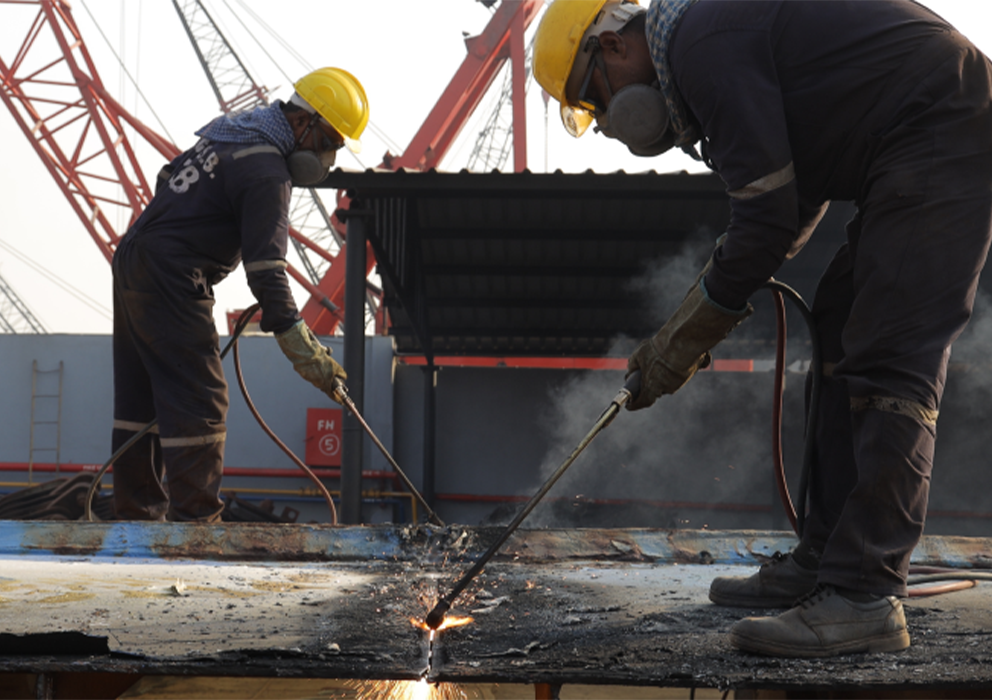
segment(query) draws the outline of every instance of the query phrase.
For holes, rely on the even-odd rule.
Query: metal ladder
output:
[[[62,395],[63,391],[63,362],[60,361],[57,369],[49,370],[39,370],[37,359],[32,362],[32,387],[28,482],[33,485],[33,469],[36,452],[55,452],[56,473],[60,473],[60,450]],[[55,447],[36,446],[36,440],[38,436],[37,426],[55,426]],[[50,385],[54,383],[47,375],[57,375],[57,393],[51,393]],[[39,378],[46,387],[43,392],[39,387]],[[50,419],[54,408],[54,420]],[[48,436],[52,435],[49,429]]]

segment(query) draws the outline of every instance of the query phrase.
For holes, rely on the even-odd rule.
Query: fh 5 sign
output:
[[[307,408],[307,426],[305,446],[305,463],[310,466],[316,466],[337,467],[341,466],[342,424],[342,409],[314,408]]]

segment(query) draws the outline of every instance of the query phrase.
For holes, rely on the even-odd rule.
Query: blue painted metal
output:
[[[119,558],[126,557],[179,560],[248,561],[371,561],[422,562],[440,553],[450,561],[471,561],[479,557],[500,530],[496,528],[380,525],[337,527],[325,525],[238,523],[207,524],[132,522],[97,523],[28,521],[0,521],[0,556],[56,555]],[[710,564],[753,565],[761,563],[777,551],[786,552],[797,543],[793,534],[785,531],[730,531],[635,529],[546,529],[517,531],[507,542],[496,558],[530,563],[581,560],[675,564]],[[965,537],[924,537],[913,556],[913,565],[992,570],[992,539]]]
[[[404,557],[401,535],[403,528],[396,526],[342,528],[328,525],[217,524],[139,522],[90,523],[73,522],[0,521],[0,555],[63,555],[97,557],[122,557],[211,560],[288,561],[349,561],[392,560]]]

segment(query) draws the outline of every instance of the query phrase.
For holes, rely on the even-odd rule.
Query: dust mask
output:
[[[293,185],[300,187],[312,187],[324,180],[335,163],[337,146],[315,126],[320,117],[314,113],[306,129],[297,141],[295,150],[287,156],[287,164]],[[299,148],[309,137],[315,142],[315,146],[318,150],[306,150]]]
[[[336,153],[332,151],[324,151],[319,154],[313,151],[305,150],[298,150],[291,153],[287,158],[287,164],[293,185],[300,187],[311,187],[323,181],[327,176],[336,159]]]
[[[644,157],[660,155],[674,146],[674,137],[669,128],[670,123],[667,105],[663,96],[657,88],[642,84],[635,84],[624,87],[612,96],[606,111],[597,113],[597,130],[606,136],[620,141],[626,145],[633,154]]]

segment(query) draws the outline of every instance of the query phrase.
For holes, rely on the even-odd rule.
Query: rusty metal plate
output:
[[[0,522],[0,668],[3,673],[75,671],[178,675],[417,680],[425,674],[434,681],[731,688],[992,688],[992,585],[906,603],[913,646],[905,652],[873,657],[860,655],[817,661],[772,659],[738,653],[727,644],[726,631],[737,618],[766,611],[720,608],[707,602],[708,583],[717,575],[750,573],[761,558],[795,543],[787,533],[614,530],[521,531],[457,601],[448,617],[472,617],[471,623],[439,632],[429,669],[427,634],[416,623],[499,532],[493,528],[357,527],[143,524],[18,523]],[[916,563],[978,567],[988,561],[989,541],[965,538],[926,538],[916,554]],[[43,637],[59,642],[44,654],[29,645]],[[107,654],[89,643],[105,639]]]

